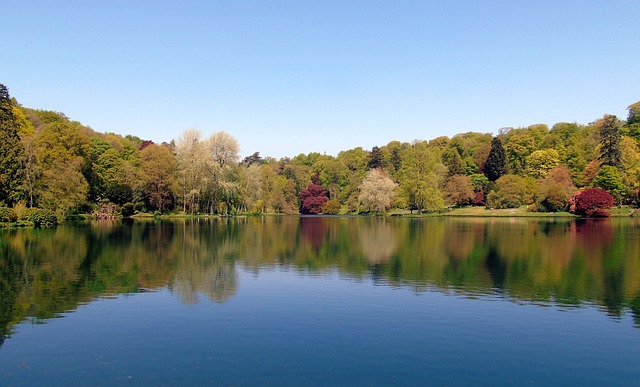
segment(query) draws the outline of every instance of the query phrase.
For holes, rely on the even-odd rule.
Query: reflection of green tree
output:
[[[535,302],[579,305],[584,302],[602,304],[610,314],[617,316],[628,310],[640,321],[640,227],[637,220],[610,219],[598,222],[518,219],[448,219],[299,217],[224,218],[166,221],[103,222],[77,226],[69,225],[52,230],[3,230],[0,237],[0,319],[0,338],[8,335],[12,325],[25,318],[41,321],[74,309],[81,303],[100,296],[143,291],[168,286],[186,302],[197,302],[199,294],[217,302],[225,302],[237,292],[236,262],[241,262],[243,269],[258,272],[266,267],[285,266],[304,272],[322,273],[335,270],[350,278],[371,278],[376,282],[399,286],[408,286],[418,291],[434,287],[458,292],[493,294],[497,288],[504,297]]]
[[[15,319],[16,314],[20,315],[22,312],[17,310],[19,307],[17,300],[22,285],[19,281],[23,278],[21,262],[15,258],[11,251],[6,239],[0,239],[0,268],[0,348],[6,337],[10,334],[11,328],[16,322]]]

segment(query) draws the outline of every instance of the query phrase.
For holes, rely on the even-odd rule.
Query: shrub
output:
[[[18,218],[18,217],[15,211],[11,208],[4,207],[0,207],[0,222],[4,222],[9,223],[17,222]]]
[[[580,191],[571,197],[569,201],[569,209],[572,213],[583,216],[596,217],[607,217],[611,214],[606,210],[614,206],[614,197],[606,191],[600,188],[590,188],[583,191]]]
[[[341,206],[340,202],[336,199],[332,199],[327,202],[324,206],[322,210],[322,213],[332,215],[339,214],[340,210],[341,210]]]
[[[121,209],[121,213],[123,217],[129,217],[135,214],[135,207],[133,203],[128,202],[128,203],[123,204],[123,205]]]
[[[26,219],[26,214],[27,216],[28,209],[24,201],[22,200],[21,200],[14,205],[13,209],[17,216],[18,220],[18,221]]]
[[[57,224],[58,220],[54,212],[50,210],[42,209],[34,209],[29,213],[28,220],[34,223],[34,227],[40,228],[44,228],[55,227]]]
[[[531,191],[530,182],[526,179],[516,175],[509,174],[501,177],[496,181],[496,190],[490,192],[486,198],[486,203],[487,207],[499,209],[512,208],[516,208],[524,204],[529,204],[531,201]]]

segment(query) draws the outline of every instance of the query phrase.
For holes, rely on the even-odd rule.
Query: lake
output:
[[[254,218],[122,221],[69,224],[53,229],[0,230],[0,385],[310,385],[524,385],[639,385],[640,377],[640,223],[638,219],[575,220],[514,218],[382,218],[285,216]]]

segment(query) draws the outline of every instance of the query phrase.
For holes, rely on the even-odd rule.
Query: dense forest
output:
[[[598,216],[607,215],[601,208],[624,204],[638,206],[640,182],[640,102],[629,105],[626,120],[607,114],[588,124],[559,122],[551,127],[541,124],[520,128],[501,128],[497,134],[470,132],[424,141],[403,142],[395,141],[367,150],[360,147],[340,152],[337,156],[312,153],[277,159],[262,156],[257,152],[241,160],[237,140],[223,131],[206,137],[197,129],[187,129],[170,143],[157,144],[134,136],[98,132],[57,112],[27,108],[11,98],[7,88],[0,85],[0,222],[28,220],[41,225],[58,222],[76,214],[89,214],[101,218],[132,215],[139,212],[184,214],[293,213],[383,213],[392,208],[412,213],[435,212],[450,207],[472,205],[490,208],[513,208],[527,205],[530,211],[570,211],[577,214]]]

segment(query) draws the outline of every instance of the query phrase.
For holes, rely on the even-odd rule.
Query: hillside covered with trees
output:
[[[336,156],[312,153],[277,159],[262,156],[257,152],[241,160],[237,140],[223,131],[206,136],[196,129],[185,130],[171,143],[156,144],[137,137],[98,132],[57,112],[27,108],[10,98],[7,88],[0,84],[0,222],[30,219],[35,223],[62,220],[74,214],[93,214],[97,217],[129,216],[136,212],[197,214],[278,213],[382,213],[394,208],[420,213],[438,211],[448,207],[472,205],[494,208],[512,208],[528,205],[530,210],[549,212],[569,210],[582,215],[601,216],[607,213],[588,207],[615,204],[638,205],[640,182],[640,102],[629,105],[626,120],[606,114],[588,124],[559,122],[551,127],[541,124],[520,128],[502,128],[496,136],[486,133],[469,132],[425,141],[402,142],[396,141],[368,150],[357,148],[342,151]]]

